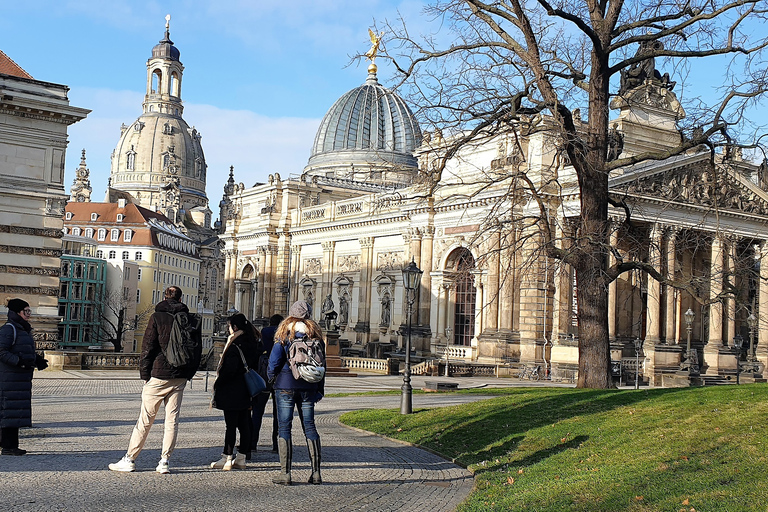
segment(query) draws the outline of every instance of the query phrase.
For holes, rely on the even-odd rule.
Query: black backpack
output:
[[[270,354],[265,350],[260,354],[257,370],[257,372],[262,378],[266,384],[265,392],[270,392],[273,388],[272,383],[268,377],[268,370]]]
[[[183,367],[187,366],[194,361],[196,350],[198,346],[198,338],[197,333],[200,329],[201,325],[201,319],[199,315],[185,312],[167,313],[173,317],[173,323],[171,328],[169,341],[164,355],[168,363],[174,367]]]

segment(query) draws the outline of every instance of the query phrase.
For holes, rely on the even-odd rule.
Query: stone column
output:
[[[758,311],[756,315],[758,318],[758,322],[756,338],[757,346],[756,353],[759,361],[768,368],[768,242],[764,241],[760,246],[760,272],[758,284]],[[765,368],[762,375],[766,375]]]
[[[499,273],[499,262],[500,234],[497,230],[491,236],[489,251],[488,266],[488,285],[486,293],[484,308],[487,312],[486,316],[487,320],[485,326],[487,332],[492,333],[498,330],[500,292],[499,287],[500,278]]]
[[[419,304],[418,319],[418,324],[424,326],[428,326],[430,317],[431,299],[432,288],[431,287],[431,280],[429,276],[432,271],[433,246],[435,229],[434,226],[424,226],[422,229],[420,268],[423,272],[421,283],[421,299]]]
[[[704,362],[708,367],[707,374],[712,375],[717,375],[719,370],[719,350],[723,343],[723,312],[722,303],[718,302],[712,302],[709,307],[709,338],[704,348]],[[720,294],[722,290],[722,283],[725,267],[726,252],[723,241],[717,236],[713,236],[711,248],[710,279],[710,299],[714,301]]]
[[[677,339],[675,300],[675,289],[669,284],[664,285],[665,295],[665,338],[666,344],[674,344]],[[677,230],[673,228],[668,228],[665,233],[666,243],[666,261],[667,259],[666,270],[668,279],[674,279],[676,267],[676,242]]]
[[[723,345],[727,346],[733,339],[735,335],[736,319],[736,298],[730,294],[725,300],[725,305],[726,317],[724,320],[725,325],[726,337],[723,341]],[[727,281],[732,285],[735,278],[732,273],[736,268],[736,239],[731,239],[728,245],[727,267],[728,267]]]
[[[258,287],[256,295],[258,298],[257,303],[254,308],[254,315],[258,318],[262,318],[267,310],[265,307],[268,299],[268,294],[267,285],[268,279],[267,275],[269,270],[267,263],[267,255],[269,251],[269,246],[258,247],[258,269],[256,284]]]
[[[265,249],[266,260],[263,287],[265,291],[264,295],[264,299],[262,303],[262,310],[256,312],[258,318],[266,318],[272,315],[275,309],[274,301],[275,297],[275,256],[277,252],[277,247],[267,246]]]
[[[363,334],[363,343],[367,343],[370,339],[370,335],[371,325],[375,325],[379,322],[374,322],[371,317],[372,305],[371,303],[373,266],[373,255],[374,237],[363,237],[359,239],[361,255],[360,262],[360,281],[358,289],[358,317],[354,330]]]
[[[608,329],[609,341],[616,340],[617,316],[617,311],[616,306],[618,298],[617,291],[617,280],[614,280],[609,283],[608,292]],[[615,222],[611,222],[610,246],[616,251],[618,251],[618,230]],[[609,267],[615,265],[617,262],[613,252],[609,252]]]
[[[482,272],[475,270],[473,273],[473,280],[476,290],[475,307],[476,311],[475,320],[474,334],[476,338],[483,332],[484,322],[484,309],[482,308],[483,300],[483,293]]]
[[[520,288],[516,280],[515,249],[514,251],[515,243],[513,239],[512,246],[500,252],[498,260],[499,264],[499,294],[498,298],[499,318],[498,322],[499,332],[499,337],[509,339],[515,327],[514,317],[515,311],[514,303],[515,299],[515,292]]]
[[[317,315],[312,315],[319,319],[324,320],[319,317],[321,306],[327,295],[332,293],[332,288],[334,260],[335,241],[324,241],[322,244],[323,252],[321,297],[316,297]]]
[[[232,299],[231,301],[230,291],[233,286],[230,276],[230,267],[232,263],[231,252],[229,251],[222,251],[225,259],[224,281],[224,285],[223,294],[225,298],[223,306],[223,310],[226,311],[233,306]]]
[[[661,285],[657,280],[649,275],[647,275],[647,284],[646,321],[646,343],[655,345],[660,342],[661,334],[661,310],[660,306],[661,300]],[[661,258],[660,253],[662,241],[662,228],[658,225],[654,225],[651,232],[651,236],[648,261],[656,270],[661,271]]]
[[[722,291],[722,282],[725,266],[725,256],[724,245],[721,239],[717,236],[713,238],[711,248],[710,277],[710,299],[713,300],[719,296]],[[709,316],[709,336],[708,345],[721,345],[723,340],[722,337],[723,315],[722,304],[719,302],[713,302],[709,307],[710,311]]]
[[[228,298],[229,307],[233,307],[235,304],[236,291],[235,282],[237,274],[237,251],[231,251],[228,259],[229,263],[229,269],[228,280],[229,284],[228,288],[229,292],[229,300]]]
[[[290,307],[293,302],[302,298],[299,289],[300,288],[299,281],[302,274],[301,263],[301,251],[302,247],[299,245],[291,245],[290,276],[290,285],[289,296],[286,307]],[[284,317],[287,316],[288,311],[286,310],[282,313]]]
[[[431,298],[431,303],[430,325],[436,328],[432,333],[430,351],[435,354],[437,346],[442,343],[441,323],[443,303],[444,302],[442,297],[443,291],[443,277],[441,272],[434,272],[428,277],[431,281],[431,287],[433,291]]]

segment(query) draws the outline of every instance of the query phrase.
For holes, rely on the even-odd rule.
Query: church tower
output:
[[[76,171],[76,176],[70,189],[70,202],[91,202],[91,197],[92,189],[89,177],[90,172],[86,163],[86,150],[82,149],[80,165]]]
[[[164,38],[153,47],[151,56],[147,62],[146,92],[141,116],[129,126],[122,124],[120,139],[111,157],[110,187],[108,201],[114,193],[113,189],[129,193],[133,198],[133,202],[151,210],[161,212],[181,227],[210,229],[211,213],[205,191],[207,169],[201,143],[201,135],[194,127],[190,128],[182,117],[183,109],[181,90],[184,67],[180,60],[180,51],[170,39],[169,14],[166,18]]]

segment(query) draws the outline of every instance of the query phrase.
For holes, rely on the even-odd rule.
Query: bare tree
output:
[[[714,159],[739,139],[743,148],[759,148],[759,129],[745,115],[764,95],[767,84],[763,53],[768,42],[761,28],[766,19],[766,2],[754,0],[625,1],[617,0],[503,1],[450,0],[434,4],[426,10],[441,29],[420,38],[413,37],[405,23],[387,25],[391,36],[383,47],[384,58],[391,59],[409,87],[403,88],[412,104],[424,107],[417,113],[430,124],[447,133],[441,157],[425,168],[423,178],[427,196],[445,181],[446,164],[464,149],[504,133],[549,133],[561,150],[552,167],[573,166],[580,194],[580,210],[575,227],[559,236],[548,215],[556,206],[557,176],[529,176],[521,165],[510,182],[507,206],[511,208],[522,194],[535,200],[540,208],[536,218],[518,219],[517,235],[509,235],[518,244],[521,237],[536,237],[543,253],[575,268],[578,305],[579,387],[604,388],[611,386],[608,323],[608,285],[623,274],[637,268],[666,283],[672,280],[641,259],[616,255],[610,241],[609,207],[625,210],[623,233],[634,232],[629,206],[609,193],[610,172],[649,160],[662,160],[706,146]],[[673,89],[675,82],[655,69],[655,61],[670,66],[681,87],[690,68],[700,59],[710,59],[721,72],[708,74],[709,79],[723,78],[718,99],[707,105],[704,100],[691,101],[676,142],[622,156],[620,136],[608,125],[612,98],[621,98],[649,79],[659,88]],[[576,109],[587,111],[585,123]],[[690,284],[675,283],[696,292]]]
[[[99,329],[93,329],[93,339],[102,342],[113,342],[115,352],[121,352],[123,348],[123,341],[126,334],[133,332],[141,322],[153,313],[154,307],[149,307],[137,312],[134,318],[126,318],[132,298],[126,298],[120,291],[105,292],[100,302],[95,305],[94,314],[101,322]]]

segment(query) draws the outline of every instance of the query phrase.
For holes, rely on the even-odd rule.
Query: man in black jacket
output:
[[[109,464],[109,470],[124,472],[134,471],[136,458],[142,449],[161,404],[165,405],[165,420],[161,459],[156,469],[157,473],[166,474],[170,472],[168,461],[175,447],[178,431],[178,419],[184,389],[187,381],[193,377],[200,363],[202,344],[199,329],[194,334],[196,345],[194,356],[187,366],[175,367],[168,363],[165,356],[170,338],[175,314],[181,312],[189,314],[187,306],[180,302],[182,291],[178,286],[169,286],[164,293],[165,300],[157,304],[155,311],[150,318],[144,335],[139,366],[141,378],[147,383],[143,386],[140,416],[133,430],[126,455],[117,463]]]

